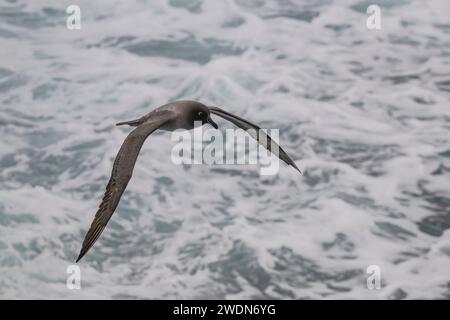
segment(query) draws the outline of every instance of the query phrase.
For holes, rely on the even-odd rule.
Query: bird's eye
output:
[[[198,112],[198,116],[201,117],[203,116],[203,112],[199,111],[201,112]]]

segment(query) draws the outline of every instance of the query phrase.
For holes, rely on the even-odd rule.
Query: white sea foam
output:
[[[366,27],[368,1],[266,1],[78,1],[82,14],[82,30],[68,31],[65,24],[67,1],[20,1],[1,3],[0,7],[0,298],[256,298],[383,299],[448,298],[450,278],[450,196],[449,192],[450,144],[450,67],[448,63],[450,39],[449,1],[380,1],[382,30],[370,32]],[[129,129],[114,127],[116,122],[135,118],[173,99],[195,99],[225,108],[266,128],[280,128],[280,144],[305,171],[304,177],[282,163],[278,176],[259,177],[257,166],[177,166],[169,161],[172,146],[169,133],[154,134],[146,141],[127,189],[105,232],[81,263],[81,290],[66,289],[66,267],[73,263],[102,196],[114,158]],[[366,267],[376,264],[381,268],[382,290],[366,289]],[[217,120],[222,129],[232,126],[225,121]]]

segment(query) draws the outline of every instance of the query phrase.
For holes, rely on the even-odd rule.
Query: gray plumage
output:
[[[194,128],[194,121],[200,121],[204,124],[208,123],[217,129],[217,125],[210,117],[211,113],[215,114],[231,122],[244,130],[255,129],[248,131],[250,135],[270,151],[274,152],[272,147],[275,146],[278,152],[277,156],[282,160],[293,167],[301,173],[301,172],[289,156],[266,134],[257,126],[237,116],[231,114],[217,107],[208,107],[196,101],[176,101],[159,107],[138,119],[124,122],[117,123],[117,125],[128,125],[136,127],[127,137],[121,147],[116,157],[114,162],[110,179],[107,185],[105,193],[92,223],[84,239],[80,253],[76,261],[77,262],[84,256],[93,245],[105,228],[109,220],[113,214],[130,179],[139,153],[142,146],[147,137],[153,132],[158,129],[169,131],[173,131],[180,128],[189,130]]]

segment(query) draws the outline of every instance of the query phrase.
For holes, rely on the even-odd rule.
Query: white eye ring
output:
[[[204,113],[200,111],[199,113],[198,111],[198,116],[200,116],[200,118],[203,114]]]

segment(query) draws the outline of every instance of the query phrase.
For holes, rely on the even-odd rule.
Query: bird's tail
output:
[[[137,119],[135,120],[127,121],[116,123],[116,126],[127,125],[136,127],[136,126],[140,125],[142,121],[140,120],[142,119]]]

